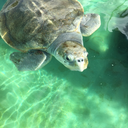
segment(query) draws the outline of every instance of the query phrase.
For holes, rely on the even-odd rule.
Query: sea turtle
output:
[[[89,13],[84,15],[84,11],[82,5],[76,0],[8,0],[3,7],[0,13],[0,34],[4,41],[10,46],[20,51],[21,52],[15,52],[10,55],[10,59],[15,65],[18,69],[20,71],[36,70],[41,68],[47,64],[51,59],[52,55],[53,56],[66,67],[71,70],[78,71],[82,71],[87,68],[88,62],[87,57],[88,53],[83,45],[83,41],[82,36],[88,36],[98,29],[100,25],[100,16],[97,14]]]

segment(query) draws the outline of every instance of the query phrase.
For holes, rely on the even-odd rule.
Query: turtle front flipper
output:
[[[98,14],[89,13],[85,15],[84,15],[80,24],[80,26],[81,32],[83,36],[89,36],[93,33],[99,28],[101,24],[100,17]]]
[[[15,65],[19,71],[28,71],[37,70],[43,67],[44,66],[51,60],[52,56],[48,53],[45,52],[41,50],[30,50],[30,51],[26,53],[16,52],[15,52],[10,55],[10,59]]]

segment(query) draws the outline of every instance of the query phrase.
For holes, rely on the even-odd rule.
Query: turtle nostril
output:
[[[80,62],[80,59],[78,59],[78,62]]]
[[[79,62],[83,62],[85,60],[81,59],[76,60]]]

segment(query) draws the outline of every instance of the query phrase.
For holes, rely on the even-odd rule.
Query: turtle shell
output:
[[[0,32],[1,36],[7,44],[16,49],[20,51],[26,52],[27,51],[31,49],[42,49],[46,50],[49,46],[59,35],[63,33],[68,32],[78,31],[78,27],[83,16],[84,12],[82,7],[80,3],[76,0],[8,0],[4,6],[3,7],[0,13]]]

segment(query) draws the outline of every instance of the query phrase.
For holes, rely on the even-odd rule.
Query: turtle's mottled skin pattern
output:
[[[74,56],[75,57],[69,56],[68,57],[69,59],[74,60],[76,60],[74,58],[76,57],[81,58],[85,58],[84,55],[86,54],[83,54],[85,50],[85,49],[83,46],[82,48],[80,44],[76,44],[73,42],[68,41],[64,43],[59,47],[61,48],[57,50],[57,54],[60,56],[62,56],[62,58],[65,58],[65,54],[69,55],[73,54]],[[75,66],[76,66],[77,69],[77,65],[76,65],[75,61],[72,61],[72,63],[69,63],[68,66],[68,68],[69,66],[71,70],[72,68],[72,64]],[[88,59],[84,59],[83,62],[84,60],[84,67],[87,67],[88,63]],[[80,49],[82,50],[79,50]]]
[[[78,21],[80,22],[82,17],[84,14],[84,12],[82,8],[80,3],[76,0],[8,0],[8,1],[4,6],[1,11],[0,25],[0,29],[1,35],[5,42],[9,44],[10,46],[23,52],[25,52],[31,49],[43,49],[45,52],[50,45],[60,34],[68,32],[72,32],[77,31],[75,32],[79,33],[79,27],[80,23],[78,23]]]

